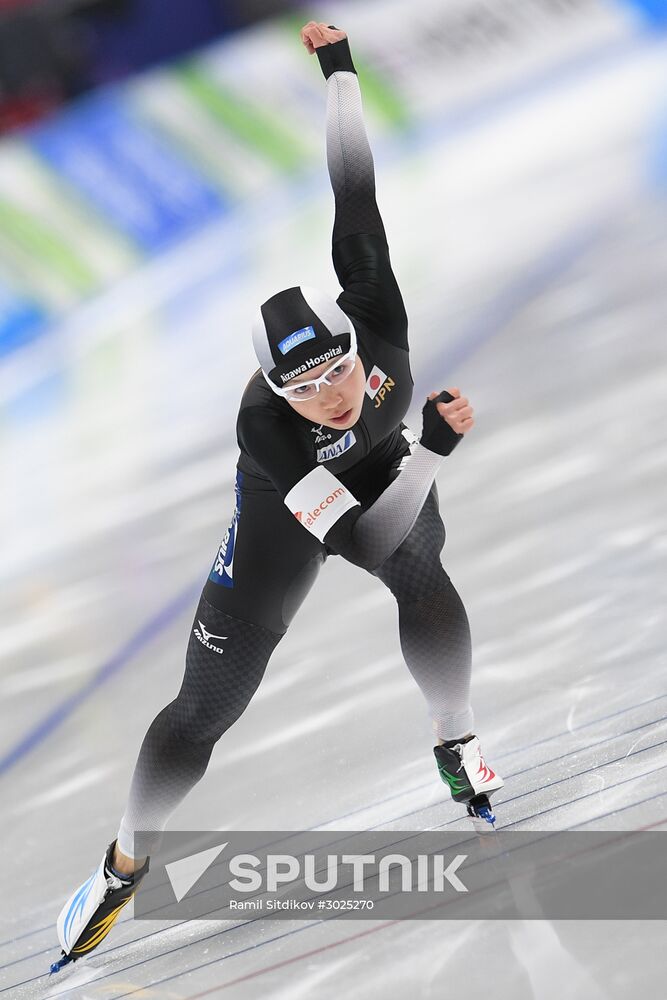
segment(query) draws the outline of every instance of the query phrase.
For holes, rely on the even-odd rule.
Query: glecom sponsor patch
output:
[[[346,511],[360,503],[343,484],[330,472],[321,465],[312,470],[295,485],[285,497],[284,503],[301,524],[322,542],[326,534]]]

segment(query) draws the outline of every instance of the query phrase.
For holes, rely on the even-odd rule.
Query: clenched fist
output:
[[[301,39],[309,54],[314,54],[315,49],[334,42],[340,41],[347,37],[345,32],[322,23],[310,21],[301,29],[300,34]]]
[[[456,386],[446,390],[454,399],[449,402],[438,402],[435,407],[456,433],[465,434],[474,426],[473,409],[466,397],[461,397],[460,391]],[[433,391],[428,398],[433,401],[439,394]]]
[[[456,386],[440,393],[432,392],[427,399],[422,411],[423,419],[423,429],[420,441],[425,448],[442,456],[448,456],[475,422],[472,417],[473,410],[467,399],[461,396],[460,391]]]

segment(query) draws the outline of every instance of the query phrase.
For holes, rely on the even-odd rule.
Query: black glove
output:
[[[444,389],[436,398],[427,400],[422,410],[423,420],[423,428],[420,443],[428,450],[442,456],[448,456],[463,437],[463,434],[456,433],[440,414],[435,405],[440,402],[450,402],[455,398]]]
[[[350,51],[347,37],[339,41],[320,46],[315,49],[323,74],[327,80],[335,71],[346,71],[356,73]]]

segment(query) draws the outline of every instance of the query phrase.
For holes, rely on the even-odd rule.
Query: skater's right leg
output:
[[[260,683],[270,656],[282,636],[260,626],[241,621],[213,608],[203,596],[198,607],[187,650],[185,675],[178,696],[159,713],[149,728],[143,741],[134,773],[126,810],[121,822],[113,864],[118,871],[134,869],[134,830],[155,831],[156,835],[148,845],[154,847],[170,815],[204,774],[215,744],[242,714]]]
[[[241,621],[213,608],[203,596],[199,604],[187,651],[185,675],[178,696],[157,715],[144,738],[131,786],[129,800],[116,843],[110,844],[96,871],[72,895],[61,911],[58,921],[58,933],[64,955],[51,969],[56,972],[63,964],[90,953],[103,941],[123,908],[129,901],[148,866],[147,859],[134,859],[134,830],[139,829],[155,833],[147,845],[149,855],[157,842],[170,814],[204,773],[216,741],[242,714],[260,682],[270,655],[282,636],[260,626]]]
[[[282,638],[326,558],[325,547],[301,527],[268,481],[238,474],[236,487],[237,503],[232,523],[224,538],[200,600],[188,646],[185,675],[178,696],[156,716],[143,741],[118,839],[110,844],[94,873],[75,891],[61,911],[57,928],[64,955],[53,969],[90,952],[101,943],[148,868],[143,858],[135,858],[134,830],[155,831],[156,842],[170,814],[205,772],[215,742],[242,714],[260,682],[273,649]]]
[[[155,844],[170,815],[205,772],[214,745],[244,711],[262,679],[269,658],[288,627],[326,559],[326,549],[297,522],[268,481],[238,473],[236,487],[236,509],[211,570],[196,613],[187,649],[185,674],[179,694],[153,721],[144,739],[134,773],[128,803],[119,829],[114,864],[118,871],[133,870],[135,862],[134,830],[155,831]]]

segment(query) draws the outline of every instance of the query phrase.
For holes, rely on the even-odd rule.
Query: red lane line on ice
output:
[[[562,738],[572,732],[577,732],[595,725],[600,722],[613,718],[667,697],[667,695],[659,695],[650,699],[625,708],[609,715],[592,720],[573,729],[550,736],[523,747],[508,751],[498,755],[498,759],[511,754],[519,753],[538,745]],[[666,720],[667,716],[662,716],[657,719],[647,722],[618,734],[614,734],[596,742],[547,760],[509,775],[507,781],[538,767],[542,767],[571,755],[572,752],[581,753],[610,741],[660,723]],[[359,808],[320,823],[308,829],[314,830],[357,814],[386,803],[429,786],[433,782],[429,781],[408,788]],[[52,925],[46,925],[13,938],[0,941],[0,948],[43,932],[49,929]],[[0,970],[18,962],[26,960],[33,956],[26,956],[0,966]],[[414,810],[398,817],[392,818],[391,822],[411,815],[421,810]],[[512,802],[515,797],[503,801]]]
[[[264,974],[289,965],[301,960],[384,930],[388,927],[401,923],[408,918],[402,918],[384,922],[380,925],[317,948],[302,953],[293,957],[217,985],[199,993],[191,995],[183,1000],[196,1000],[227,988],[258,977]],[[431,910],[443,907],[443,903],[439,902],[433,905],[413,912],[409,917],[414,918]],[[626,832],[643,832],[665,823],[665,819],[653,823],[647,824],[634,831]],[[595,848],[586,848],[571,855],[566,855],[566,861],[570,859]],[[495,886],[491,885],[483,890],[487,892]],[[453,901],[448,901],[444,906],[451,906]],[[496,885],[503,884],[501,879]],[[148,985],[145,989],[151,989]]]
[[[572,780],[586,776],[594,771],[599,772],[604,768],[639,756],[650,751],[667,745],[667,741],[663,740],[655,744],[651,744],[633,752],[629,756],[623,755],[585,769],[579,772],[574,772],[553,781],[547,786],[550,790],[556,786]],[[503,825],[503,829],[508,829],[517,823],[522,823],[540,816],[545,812],[550,812],[579,801],[589,798],[591,794],[597,794],[597,789],[595,793],[587,792],[578,798],[572,799],[551,808],[508,824]],[[506,805],[535,794],[542,789],[537,788],[527,790],[514,795],[510,798],[496,801],[496,807]],[[392,817],[389,822],[395,823],[401,820],[409,818],[431,807],[427,806]],[[610,789],[616,788],[620,784],[629,783],[647,775],[653,774],[662,768],[654,768],[621,782],[606,787]],[[334,847],[348,839],[350,831],[345,831],[345,836],[335,839],[322,846],[322,849]],[[159,915],[162,906],[155,909],[145,911],[144,918],[161,919]],[[439,824],[437,828],[459,823],[463,817],[459,816]],[[283,842],[285,838],[281,838],[261,845],[263,848],[272,847]],[[366,828],[369,831],[382,830],[385,821]],[[210,889],[203,889],[191,894],[190,899],[211,891]],[[166,880],[153,887],[149,892],[156,890],[167,883]],[[214,871],[219,864],[223,866],[223,862],[215,862],[208,871]],[[262,894],[261,892],[251,894],[246,898],[251,899]],[[399,833],[404,832],[416,833],[421,831],[395,831]],[[599,789],[600,795],[606,789]],[[403,841],[396,841],[396,845]],[[339,831],[330,831],[334,833]]]
[[[523,823],[560,808],[564,808],[576,802],[585,800],[593,794],[598,794],[597,789],[595,793],[587,792],[582,796],[572,799],[566,801],[541,812],[505,825],[504,824],[503,829],[509,829],[519,823]],[[594,770],[598,771],[605,767],[618,763],[623,760],[630,759],[665,745],[667,741],[662,742],[650,745],[634,752],[630,757],[623,756],[595,766]],[[569,775],[564,778],[560,778],[551,783],[548,787],[552,788],[559,784],[591,773],[593,769],[588,767],[586,770]],[[608,786],[609,790],[618,787],[618,784],[622,784],[637,781],[639,778],[654,774],[658,770],[663,768],[654,768],[640,775],[636,775],[617,784]],[[535,794],[540,789],[532,789],[514,796],[497,804],[501,806],[509,802],[513,802],[519,799]],[[347,840],[349,836],[350,831],[345,831],[345,836],[331,841],[322,846],[328,848],[334,847],[338,844]],[[410,832],[411,837],[401,839],[394,841],[392,846],[396,847],[412,837],[418,835],[419,831],[396,831],[396,833]],[[144,918],[148,917],[152,915],[152,919],[161,919],[159,915],[161,907],[151,911],[149,910],[144,913]],[[452,820],[448,820],[443,823],[439,824],[434,828],[440,828],[460,822],[461,816]],[[392,819],[391,822],[397,822],[402,819],[406,819],[421,810],[406,813]],[[210,889],[203,889],[198,892],[192,893],[191,898],[201,895],[211,891]],[[382,824],[377,824],[367,829],[370,831],[377,830],[382,828]],[[270,847],[283,841],[279,840],[262,845],[264,847]],[[261,895],[261,892],[249,894],[248,898],[252,899],[256,896]],[[214,870],[218,865],[217,861],[209,870]],[[601,794],[605,789],[600,789]],[[167,883],[160,883],[161,886]],[[223,886],[228,883],[222,883]],[[140,940],[143,938],[139,938],[135,940]],[[591,821],[587,820],[586,823]]]
[[[39,951],[7,962],[0,966],[0,970],[6,969],[12,966],[31,959],[37,956],[51,952],[53,948],[49,947]],[[142,935],[128,942],[125,942],[121,945],[114,946],[104,953],[109,954],[121,947],[125,947],[130,944],[134,944],[138,941],[148,940],[148,939],[161,933],[161,931],[154,931],[146,935]],[[43,927],[27,933],[15,939],[3,942],[0,944],[5,944],[14,943],[19,940],[50,929],[51,925],[47,925]],[[509,776],[511,778],[530,770],[540,767],[561,759],[561,757],[558,757],[542,762],[538,765],[534,765],[533,768],[528,768]],[[644,724],[632,730],[625,731],[622,735],[627,735],[640,729],[655,725],[660,722],[665,720],[666,717],[661,717],[660,719]],[[518,795],[513,796],[509,799],[504,800],[501,804],[505,805],[518,799],[535,793],[535,789],[523,792]],[[631,754],[631,758],[665,744],[663,742],[656,744],[652,744],[637,751]],[[560,779],[553,784],[583,776],[590,772],[590,768],[583,771],[568,775],[566,778]],[[577,752],[580,753],[598,746],[602,743],[607,742],[611,739],[618,739],[617,735],[603,740],[584,748],[580,748]],[[420,808],[390,819],[389,822],[396,822],[401,819],[407,818],[422,810]],[[597,768],[607,766],[618,762],[627,758],[625,756],[620,758],[615,758],[601,765],[597,765]],[[445,821],[447,822],[439,825],[441,826],[451,825],[453,823],[459,822],[460,817],[454,818],[456,819]],[[515,821],[518,822],[526,822],[526,821],[542,814],[541,813]],[[584,796],[574,800],[569,800],[572,802],[580,801],[588,797],[591,793],[586,793]],[[232,930],[236,927],[253,921],[246,921],[238,924],[231,928],[227,928],[227,930]],[[130,921],[131,917],[119,923],[119,926]],[[553,808],[560,808],[571,803],[565,803]],[[371,830],[376,829],[382,824],[378,824],[376,826],[368,828]],[[508,824],[502,828],[507,829],[514,824]],[[5,992],[6,988],[0,989],[0,993]],[[613,789],[617,785],[613,785],[608,787]],[[182,921],[181,923],[186,923],[188,921]],[[654,773],[650,771],[646,774]],[[180,926],[180,922],[179,924],[174,925],[176,926]],[[567,754],[560,756],[569,756]],[[392,796],[389,798],[393,798],[397,796]],[[552,810],[546,810],[547,813]],[[627,779],[631,781],[635,779]],[[201,890],[205,892],[209,890]],[[198,896],[198,893],[193,894]],[[422,808],[429,808],[428,806]],[[335,820],[329,821],[334,822]]]
[[[160,985],[178,978],[182,975],[198,970],[263,946],[307,930],[322,923],[327,923],[337,917],[330,917],[287,932],[262,941],[237,951],[186,970],[182,973],[178,973],[153,982],[147,987],[140,987],[127,993],[117,995],[113,1000],[121,1000],[121,998],[131,996],[138,991]],[[96,983],[103,979],[109,978],[118,974],[123,974],[135,968],[145,965],[147,961],[153,961],[171,955],[188,947],[193,942],[188,942],[177,947],[153,956],[97,978]],[[654,795],[609,812],[585,821],[586,823],[593,822],[611,815],[634,808],[667,794],[667,792],[661,792]],[[202,944],[219,937],[224,934],[255,923],[263,919],[263,917],[257,917],[224,929],[219,932],[197,939],[196,944]],[[660,819],[639,827],[631,831],[619,831],[626,835],[633,832],[640,832],[664,825],[667,819]],[[157,931],[121,945],[116,946],[103,954],[107,955],[111,952],[123,947],[127,947],[138,942],[162,933],[162,931]],[[0,992],[4,992],[8,989],[15,989],[20,986],[39,981],[43,977],[37,976],[5,988]],[[62,991],[48,995],[42,1000],[49,1000],[62,995]],[[427,912],[435,907],[431,906],[423,910],[416,911],[412,916],[416,916],[423,912]],[[440,829],[448,825],[447,823],[442,823],[432,829]],[[593,792],[581,798],[589,798],[598,792]],[[564,831],[557,830],[552,832],[553,836]],[[440,902],[435,904],[436,908],[444,904]],[[620,784],[624,784],[634,779],[628,779]],[[400,922],[398,919],[387,924]],[[532,817],[525,817],[526,821]],[[608,786],[612,788],[617,786]]]
[[[256,971],[190,996],[185,1000],[196,1000],[200,998],[252,979],[269,972],[289,965],[308,957],[325,952],[354,940],[358,940],[364,937],[401,922],[396,919],[354,934],[335,942],[324,945]]]

